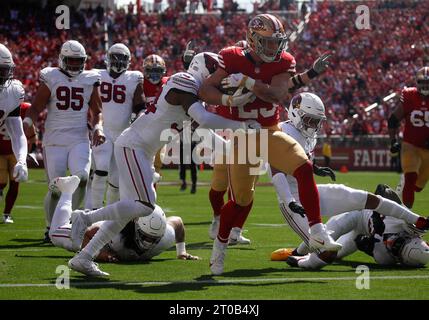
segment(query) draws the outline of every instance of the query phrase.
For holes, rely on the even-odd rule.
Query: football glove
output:
[[[317,165],[313,165],[313,171],[315,175],[323,177],[329,176],[330,177],[332,181],[336,181],[336,177],[335,173],[331,168],[327,167],[318,167]]]
[[[302,217],[304,218],[306,216],[306,212],[304,208],[298,203],[294,201],[291,201],[288,205],[289,209],[294,213],[298,214]]]
[[[234,93],[234,95],[228,95],[224,94],[222,97],[222,105],[230,107],[240,107],[252,102],[256,99],[256,97],[252,92],[244,93],[243,93],[241,88]]]
[[[13,172],[13,178],[14,178],[16,182],[22,182],[28,180],[28,171],[27,164],[24,162],[18,161],[15,166]]]
[[[191,62],[193,58],[196,54],[196,51],[192,49],[193,47],[193,42],[192,40],[187,43],[185,51],[183,54],[182,59],[182,61],[186,70],[188,69]]]
[[[391,156],[395,156],[400,152],[401,146],[399,142],[395,139],[392,139],[391,144],[390,150]]]
[[[361,234],[360,233],[354,240],[358,249],[358,250],[362,251],[371,256],[373,256],[373,252],[375,244],[376,243],[381,241],[373,236],[368,236]]]
[[[252,91],[254,87],[256,81],[248,76],[241,73],[236,73],[230,75],[222,80],[221,83],[224,88],[246,88],[250,91]]]
[[[308,74],[309,78],[311,79],[323,73],[327,70],[329,66],[329,61],[327,60],[331,57],[330,53],[324,53],[324,54],[314,61],[313,65]]]

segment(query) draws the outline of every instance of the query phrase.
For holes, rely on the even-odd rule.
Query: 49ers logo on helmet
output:
[[[256,18],[251,21],[250,28],[251,28],[255,30],[265,30],[265,26],[263,22],[260,18]]]

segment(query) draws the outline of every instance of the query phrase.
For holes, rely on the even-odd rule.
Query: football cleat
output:
[[[299,267],[299,266],[298,262],[302,259],[305,259],[305,257],[295,256],[289,256],[286,261],[287,264],[292,267]]]
[[[213,275],[220,275],[223,273],[224,269],[224,261],[226,253],[227,245],[222,243],[217,239],[215,239],[213,246],[212,254],[210,260],[210,269]]]
[[[84,218],[85,211],[81,210],[76,210],[72,212],[71,217],[71,225],[72,223],[71,232],[72,248],[75,252],[76,251],[80,250],[81,245],[84,238],[85,232],[88,226],[89,226],[86,222]]]
[[[293,255],[295,250],[290,248],[283,248],[275,250],[271,254],[271,261],[287,261],[288,258]]]
[[[80,257],[80,255],[78,254],[68,261],[68,265],[70,268],[85,275],[95,277],[102,277],[109,276],[109,273],[103,272],[103,271],[99,269],[98,264],[91,260],[84,258]]]
[[[77,188],[80,182],[80,178],[76,176],[69,176],[65,177],[57,177],[50,181],[49,188],[52,191],[58,191],[62,193],[66,193],[73,194]]]
[[[339,251],[342,247],[342,245],[334,240],[331,236],[330,237],[329,231],[327,231],[324,226],[323,229],[317,233],[313,234],[310,234],[309,243],[309,247],[315,250],[319,249],[329,251],[335,251],[335,252]]]
[[[45,232],[44,235],[43,243],[52,243],[52,242],[49,236],[49,227],[47,227]]]
[[[220,222],[220,216],[216,218],[214,217],[213,219],[209,229],[209,237],[211,240],[215,240],[218,234]]]
[[[3,223],[6,224],[13,224],[14,222],[10,215],[3,215]]]
[[[242,229],[235,227],[234,229],[233,227],[230,233],[229,240],[228,244],[231,245],[242,244],[246,245],[250,245],[251,242],[250,239],[246,238],[242,235]]]

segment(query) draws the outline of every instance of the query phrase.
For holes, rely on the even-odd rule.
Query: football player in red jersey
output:
[[[155,108],[155,103],[156,99],[160,92],[162,87],[168,79],[165,75],[167,70],[166,68],[166,64],[163,58],[155,54],[151,54],[144,59],[143,67],[144,69],[144,81],[143,83],[144,95],[146,106],[146,112],[154,112],[156,107]],[[155,157],[154,164],[155,170],[159,175],[162,166],[161,155],[163,149],[158,151]]]
[[[414,201],[414,193],[422,191],[429,179],[429,67],[426,66],[418,70],[416,76],[417,86],[413,87],[403,88],[401,96],[401,103],[393,112],[389,118],[388,123],[389,131],[391,139],[391,153],[397,153],[401,148],[401,161],[404,174],[404,183],[402,193],[402,198],[403,202],[407,207],[412,208]],[[400,146],[397,139],[400,123],[405,118],[405,126],[403,136],[402,146]]]
[[[13,170],[16,163],[17,162],[13,152],[10,137],[4,126],[0,132],[0,200],[3,196],[3,191],[9,182],[9,188],[6,195],[5,202],[5,206],[3,216],[3,223],[8,224],[12,224],[13,220],[11,216],[11,212],[17,198],[19,189],[19,183],[13,179]],[[25,133],[27,138],[27,142],[30,150],[30,146],[36,142],[36,134],[34,126],[33,124]],[[32,104],[23,102],[20,106],[20,115],[23,120],[25,117],[26,112],[31,105]]]
[[[315,184],[312,165],[304,151],[296,141],[282,132],[279,127],[279,110],[277,105],[287,105],[289,90],[302,85],[325,70],[327,55],[319,58],[307,73],[295,75],[295,58],[285,51],[287,36],[280,20],[271,14],[259,14],[249,22],[247,37],[248,48],[231,47],[221,50],[219,54],[219,69],[205,80],[199,92],[203,100],[210,104],[219,105],[218,113],[226,118],[235,120],[250,119],[257,120],[267,132],[268,161],[275,170],[293,175],[298,181],[299,195],[303,197],[302,203],[306,211],[311,231],[309,245],[314,249],[324,249],[336,253],[342,246],[331,238],[321,221],[318,191]],[[229,186],[232,198],[221,209],[220,225],[218,235],[214,242],[210,265],[213,274],[218,275],[223,273],[224,261],[229,234],[233,226],[242,224],[246,219],[252,206],[256,175],[251,175],[250,170],[259,166],[259,164],[239,164],[235,162],[228,165]],[[218,88],[225,87],[238,87],[242,92],[245,87],[257,97],[241,107],[234,97],[223,94]],[[234,159],[238,159],[238,147],[233,147]],[[308,118],[308,126],[319,125]],[[261,144],[256,144],[256,152],[260,153]],[[257,132],[258,139],[262,136]]]

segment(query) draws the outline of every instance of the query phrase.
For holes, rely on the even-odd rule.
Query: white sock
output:
[[[44,200],[45,216],[46,224],[48,228],[50,227],[53,216],[60,196],[54,194],[50,191],[48,191],[47,195],[46,195]]]
[[[116,202],[119,201],[120,196],[119,195],[119,188],[111,186],[109,183],[107,189],[107,194],[106,196],[107,200],[107,204],[111,204]]]
[[[316,234],[323,231],[324,230],[326,230],[324,224],[322,223],[318,223],[313,225],[310,227],[310,234]]]
[[[298,254],[303,255],[305,255],[309,253],[309,249],[307,245],[306,246],[305,242],[303,242],[298,246],[297,250]]]
[[[380,200],[379,206],[373,210],[385,216],[391,216],[402,220],[408,223],[415,224],[420,216],[407,209],[405,206],[402,206],[391,200],[378,196]]]
[[[92,189],[91,191],[92,185],[92,178],[90,175],[90,178],[87,184],[85,195],[84,204],[84,208],[87,209],[91,210],[95,207],[92,206]]]
[[[79,209],[80,208],[84,198],[85,198],[86,186],[86,181],[81,180],[81,181],[78,187],[74,193],[73,195],[72,202],[72,206],[73,210]]]
[[[102,208],[85,213],[84,216],[89,224],[95,223],[99,221],[110,220],[125,220],[129,221],[135,218],[146,216],[152,213],[153,209],[145,205],[138,201],[130,200],[122,200]]]
[[[93,178],[92,185],[92,202],[93,208],[99,208],[103,207],[104,194],[105,192],[107,180],[107,176],[100,176],[96,174],[95,173]]]
[[[81,251],[79,254],[82,258],[91,259],[91,260],[95,259],[98,255],[101,249],[110,241],[125,227],[129,220],[119,220],[117,221],[107,221],[103,222],[99,229],[94,236],[89,242]]]
[[[328,264],[322,260],[314,253],[312,253],[306,257],[299,260],[298,262],[298,266],[302,268],[311,269],[318,269],[322,268]]]
[[[65,224],[69,223],[72,211],[72,194],[70,193],[62,193],[55,210],[53,218],[51,222],[51,226],[50,231],[53,233],[60,227],[64,226]]]

